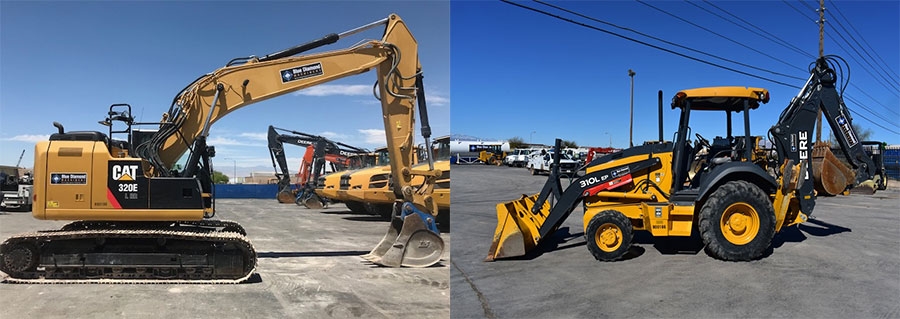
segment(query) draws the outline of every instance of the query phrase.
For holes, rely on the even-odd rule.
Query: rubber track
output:
[[[250,257],[249,260],[253,268],[244,276],[237,279],[113,279],[106,278],[92,279],[29,279],[13,278],[7,274],[3,281],[9,283],[42,284],[168,284],[236,284],[247,280],[256,270],[257,255],[251,242],[245,236],[231,232],[199,232],[155,230],[94,230],[72,231],[44,231],[20,234],[10,237],[6,242],[14,240],[46,240],[52,238],[65,240],[83,238],[95,238],[99,236],[126,238],[158,238],[162,236],[177,239],[187,239],[226,242],[242,242]]]

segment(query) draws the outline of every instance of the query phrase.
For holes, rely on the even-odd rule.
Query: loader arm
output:
[[[579,203],[587,196],[594,195],[601,191],[610,190],[632,182],[631,174],[645,170],[661,163],[657,157],[589,173],[573,181],[570,186],[563,191],[559,179],[559,152],[554,152],[549,178],[540,193],[529,196],[525,195],[519,200],[497,204],[498,223],[486,261],[492,261],[497,258],[520,256],[533,249],[559,228]],[[560,149],[561,139],[556,139],[556,149]],[[516,214],[523,211],[531,213]]]
[[[815,127],[817,111],[822,110],[847,160],[853,167],[855,174],[851,182],[855,186],[875,176],[875,164],[865,152],[852,125],[852,118],[835,85],[837,81],[835,71],[829,67],[830,57],[817,59],[815,68],[811,72],[810,78],[798,94],[781,114],[778,121],[769,131],[773,137],[778,156],[778,162],[782,163],[787,160],[791,160],[795,163],[812,160],[813,150],[812,133]],[[807,214],[812,213],[815,203],[813,176],[813,165],[807,165],[806,173],[802,177],[806,181],[801,184],[798,195],[801,211]]]

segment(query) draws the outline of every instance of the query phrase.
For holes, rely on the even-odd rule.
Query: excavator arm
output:
[[[827,56],[817,60],[808,81],[787,107],[781,114],[778,121],[769,131],[773,138],[780,164],[790,159],[793,163],[812,162],[814,155],[812,136],[817,114],[821,110],[824,114],[847,160],[853,167],[855,176],[845,177],[835,169],[823,168],[816,168],[816,162],[806,166],[807,170],[799,178],[804,179],[798,190],[801,211],[807,214],[811,214],[815,204],[814,179],[819,179],[823,182],[839,185],[842,191],[845,186],[856,186],[872,178],[876,173],[876,166],[865,152],[852,125],[852,118],[836,87],[837,75],[829,64],[834,61],[832,57]],[[834,162],[826,160],[818,165],[843,165],[834,158]]]
[[[331,140],[325,137],[279,128],[270,125],[267,133],[270,154],[278,179],[278,192],[276,197],[280,203],[303,203],[309,208],[324,208],[326,202],[314,194],[315,183],[326,162],[337,163],[342,166],[350,166],[351,162],[350,157],[356,157],[368,154],[367,150]],[[303,158],[298,175],[301,186],[299,192],[296,197],[290,186],[290,175],[288,171],[286,158],[284,154],[284,143],[307,147]],[[277,131],[287,132],[292,134],[282,134]]]
[[[416,41],[399,15],[392,14],[388,18],[338,34],[331,34],[322,39],[262,57],[235,58],[224,67],[200,77],[176,95],[170,108],[162,117],[158,131],[149,141],[137,147],[137,155],[149,162],[149,176],[171,176],[176,174],[170,170],[186,151],[191,150],[181,177],[198,177],[202,184],[209,184],[210,157],[214,156],[214,149],[205,145],[210,126],[223,117],[242,107],[271,98],[375,69],[377,73],[376,97],[380,99],[390,162],[395,195],[398,200],[394,205],[395,221],[383,240],[366,258],[376,263],[388,266],[429,266],[439,261],[444,243],[435,232],[434,219],[438,211],[436,202],[432,196],[435,179],[442,174],[431,165],[414,170],[414,112],[418,102],[423,137],[428,144],[431,134],[426,111],[424,91]],[[334,42],[342,37],[384,24],[385,30],[381,39],[364,42],[345,49],[305,55],[295,55]],[[425,183],[418,185],[412,185],[413,176],[425,177]],[[404,218],[409,215],[415,215],[421,218]],[[420,244],[407,246],[407,241]],[[206,185],[203,190],[207,192],[210,187]]]

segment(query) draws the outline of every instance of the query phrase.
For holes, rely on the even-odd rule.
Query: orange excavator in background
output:
[[[276,170],[276,176],[278,180],[278,192],[275,198],[282,203],[294,203],[314,209],[321,209],[327,205],[327,201],[315,194],[315,183],[326,168],[326,164],[332,164],[331,171],[335,172],[350,169],[356,169],[364,167],[369,151],[364,149],[333,141],[324,137],[275,127],[270,125],[267,133],[268,145],[273,166]],[[305,146],[306,150],[298,172],[298,186],[292,190],[284,149],[284,143],[301,146]]]
[[[418,106],[421,129],[426,145],[430,144],[431,132],[426,109],[422,70],[419,60],[417,42],[399,15],[392,14],[385,19],[261,57],[251,56],[233,59],[224,66],[197,78],[178,93],[158,123],[135,123],[129,105],[113,104],[103,124],[109,125],[109,135],[96,131],[65,131],[61,124],[53,123],[59,131],[35,146],[33,217],[44,220],[76,220],[60,229],[15,235],[0,244],[0,268],[12,282],[161,282],[242,282],[251,276],[256,266],[257,255],[242,226],[235,222],[211,219],[216,213],[213,194],[212,163],[216,148],[206,143],[213,123],[236,110],[264,100],[376,69],[377,84],[372,88],[380,105],[383,120],[395,194],[394,215],[386,234],[365,259],[379,265],[394,267],[426,267],[439,262],[445,246],[433,220],[439,210],[433,195],[435,180],[443,173],[432,164],[413,167],[415,147],[415,110]],[[298,54],[333,43],[346,36],[382,25],[381,39],[361,42],[345,49],[302,55]],[[132,125],[153,125],[157,131],[143,135],[132,131]],[[187,154],[183,169],[176,169],[176,163]],[[123,141],[114,138],[113,133],[128,135]],[[413,178],[421,178],[421,183],[413,184]],[[126,126],[114,131],[114,124]]]

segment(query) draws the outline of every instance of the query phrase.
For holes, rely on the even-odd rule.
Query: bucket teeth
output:
[[[440,262],[444,249],[444,243],[441,237],[427,228],[423,220],[416,215],[409,215],[402,219],[395,214],[387,233],[371,252],[361,256],[365,260],[386,267],[428,267]]]

